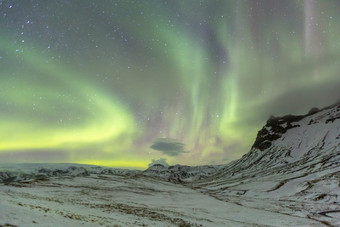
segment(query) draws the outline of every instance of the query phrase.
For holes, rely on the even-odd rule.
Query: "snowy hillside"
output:
[[[243,166],[249,169],[249,167],[254,168],[273,167],[288,164],[306,158],[308,159],[314,156],[323,155],[338,150],[340,142],[340,105],[336,105],[324,109],[315,113],[302,116],[294,116],[290,115],[282,117],[274,118],[269,119],[267,123],[259,132],[255,142],[250,152],[232,165],[228,166],[236,170],[238,166]]]
[[[0,183],[8,184],[13,182],[27,182],[46,179],[47,180],[54,177],[69,177],[90,176],[90,174],[102,175],[118,175],[131,176],[141,174],[141,171],[137,170],[122,169],[116,168],[110,168],[98,166],[88,165],[75,164],[57,163],[33,163],[31,164],[0,164]]]
[[[258,134],[257,138],[250,152],[239,159],[225,166],[214,176],[194,183],[192,187],[224,201],[230,201],[246,206],[251,207],[318,220],[323,224],[340,225],[340,104],[312,113],[302,116],[287,116],[279,118],[271,118]]]
[[[207,178],[207,177],[217,173],[217,172],[222,166],[211,165],[199,166],[192,166],[194,167],[180,165],[170,166],[166,167],[160,164],[156,164],[146,169],[148,170],[143,171],[143,175],[153,177],[159,178],[170,182],[176,183],[180,183],[191,182],[202,179]]]
[[[266,124],[259,132],[251,150],[240,159],[226,165],[186,166],[181,165],[167,166],[156,164],[143,171],[108,168],[98,166],[61,164],[40,164],[0,165],[0,226],[6,223],[16,225],[31,223],[38,225],[51,222],[50,226],[69,225],[76,226],[80,225],[93,226],[103,225],[132,226],[293,226],[340,226],[340,103],[320,110],[313,109],[309,114],[298,116],[271,117]]]

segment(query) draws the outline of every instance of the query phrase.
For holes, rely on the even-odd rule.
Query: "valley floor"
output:
[[[324,226],[322,222],[306,217],[294,215],[294,206],[288,213],[289,203],[282,201],[276,204],[276,208],[272,210],[266,208],[270,202],[272,207],[274,202],[261,199],[249,201],[236,200],[231,197],[230,201],[223,201],[184,186],[162,181],[152,178],[140,176],[131,177],[110,175],[92,175],[87,177],[52,178],[46,181],[37,181],[22,183],[14,183],[10,185],[0,185],[0,225],[9,224],[19,226],[138,226]],[[280,205],[285,212],[280,213]]]

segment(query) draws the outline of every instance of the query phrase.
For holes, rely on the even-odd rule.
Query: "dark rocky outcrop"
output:
[[[295,127],[299,127],[299,125],[292,125],[293,122],[297,122],[305,117],[305,115],[301,116],[287,115],[288,116],[280,117],[271,117],[267,122],[265,126],[258,132],[257,137],[252,147],[254,149],[258,149],[262,151],[270,147],[272,143],[272,141],[279,139],[287,130]]]
[[[273,141],[279,139],[285,133],[290,129],[296,127],[300,125],[292,123],[302,120],[302,119],[315,114],[324,110],[333,108],[337,106],[337,110],[340,110],[340,103],[335,104],[327,107],[319,110],[319,109],[315,107],[310,110],[307,114],[303,115],[288,115],[281,117],[277,117],[271,116],[268,120],[266,124],[258,133],[255,141],[251,149],[259,149],[261,152],[271,147]],[[340,114],[336,116],[333,116],[326,119],[326,124],[340,118]],[[313,124],[318,123],[317,119],[311,119],[308,124],[310,125]]]

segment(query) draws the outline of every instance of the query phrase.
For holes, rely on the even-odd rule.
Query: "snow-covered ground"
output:
[[[266,209],[268,201],[256,201],[256,208],[252,208],[254,204],[243,200],[226,202],[181,185],[142,176],[91,175],[84,177],[72,177],[52,178],[46,181],[35,181],[27,183],[15,183],[11,185],[0,185],[0,224],[8,224],[22,226],[115,226],[252,226],[322,226],[320,222],[290,214],[284,214]]]
[[[340,226],[340,103],[303,116],[288,116],[269,119],[266,125],[261,129],[251,150],[240,159],[226,165],[186,166],[177,165],[173,166],[154,165],[144,171],[108,168],[95,166],[82,165],[52,164],[0,165],[0,226],[6,224],[22,226],[77,226],[81,225],[92,226],[261,226]]]
[[[317,220],[321,223],[333,226],[340,226],[340,103],[317,112],[308,114],[304,116],[288,116],[270,119],[260,132],[250,152],[239,159],[219,169],[217,173],[208,177],[191,183],[191,187],[224,201],[231,202],[245,206]]]

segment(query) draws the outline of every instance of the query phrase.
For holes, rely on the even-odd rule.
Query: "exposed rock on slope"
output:
[[[283,117],[269,119],[266,125],[260,131],[250,152],[245,155],[240,159],[226,166],[227,169],[231,169],[235,172],[241,169],[272,167],[295,162],[302,159],[310,159],[311,157],[323,155],[330,153],[335,154],[339,147],[340,141],[340,103],[326,108],[314,113],[301,116],[294,116],[290,115]]]
[[[170,182],[177,183],[191,182],[197,180],[203,179],[207,177],[217,173],[217,172],[222,166],[207,165],[203,166],[192,166],[194,167],[183,165],[179,165],[169,166],[167,167],[160,164],[155,164],[148,168],[147,170],[143,171],[143,175],[148,176],[160,178],[164,180],[166,180]]]
[[[65,166],[61,168],[61,164],[54,166],[35,168],[31,171],[6,171],[0,170],[0,183],[10,184],[16,182],[39,181],[33,183],[41,183],[51,178],[55,180],[78,180],[87,182],[88,179],[105,181],[113,177],[104,175],[115,175],[114,179],[119,179],[134,185],[138,179],[142,181],[146,180],[152,182],[152,189],[147,190],[148,195],[158,192],[163,192],[158,187],[163,184],[173,184],[159,180],[183,184],[220,200],[236,204],[248,209],[265,211],[266,215],[270,214],[295,220],[294,225],[299,227],[299,219],[303,222],[316,222],[321,225],[340,226],[340,103],[320,110],[314,109],[305,115],[299,116],[290,115],[282,117],[270,118],[267,123],[259,132],[255,142],[250,151],[241,158],[226,165],[217,166],[211,165],[193,167],[178,165],[167,167],[158,163],[144,171],[106,168],[95,166]],[[278,220],[272,225],[279,226],[286,225],[282,220]],[[259,218],[255,215],[255,224]],[[111,188],[104,191],[111,192]],[[89,188],[84,192],[89,193]],[[79,178],[72,178],[79,175]]]
[[[340,103],[317,111],[313,111],[306,115],[300,116],[288,116],[269,119],[266,125],[261,129],[251,150],[240,159],[227,164],[213,176],[193,183],[193,187],[224,201],[233,201],[251,206],[283,213],[287,213],[312,218],[331,225],[340,224],[340,110]],[[267,200],[266,207],[258,207],[258,200]],[[323,215],[325,212],[330,215]]]
[[[113,168],[109,168],[97,166],[73,165],[70,166],[61,164],[39,164],[39,167],[34,168],[33,164],[28,167],[24,164],[15,164],[16,168],[0,171],[0,183],[5,183],[22,182],[36,180],[47,180],[52,177],[81,177],[90,176],[90,174],[103,175],[117,175],[130,176],[137,175],[142,172],[138,170],[133,170]]]

